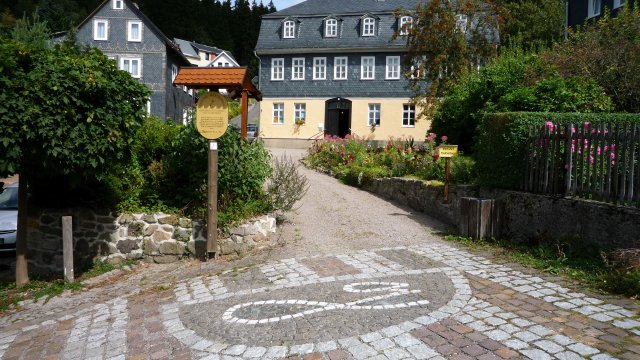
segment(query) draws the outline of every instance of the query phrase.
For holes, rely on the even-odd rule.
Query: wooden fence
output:
[[[530,192],[553,195],[572,196],[622,205],[640,207],[640,126],[636,124],[604,124],[592,125],[588,123],[560,126],[547,122],[544,126],[537,128],[531,127],[529,131],[528,153],[523,190]]]

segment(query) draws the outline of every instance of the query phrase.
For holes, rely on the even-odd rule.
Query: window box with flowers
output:
[[[298,103],[294,104],[294,123],[298,126],[304,125],[306,121],[306,104],[304,103]]]

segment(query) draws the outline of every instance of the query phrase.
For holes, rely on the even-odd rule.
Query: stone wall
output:
[[[518,242],[524,242],[532,240],[541,241],[556,240],[571,237],[578,237],[583,243],[594,243],[607,248],[625,249],[632,248],[640,248],[640,209],[624,207],[609,204],[586,200],[567,198],[556,198],[535,194],[503,190],[497,191],[482,190],[479,195],[495,198],[500,210],[501,217],[500,236]]]
[[[95,260],[117,263],[127,259],[143,259],[157,263],[167,263],[190,257],[195,257],[197,249],[206,249],[206,223],[166,214],[119,214],[107,211],[96,211],[88,209],[52,210],[34,209],[30,215],[28,225],[28,242],[30,269],[35,274],[55,275],[62,272],[62,216],[73,216],[74,265],[78,272],[90,268]],[[268,241],[268,235],[276,231],[276,223],[274,218],[265,216],[230,230],[228,234],[219,234],[220,255],[239,254],[250,250],[259,243]]]
[[[513,191],[480,189],[474,186],[454,186],[450,188],[449,203],[444,203],[442,188],[428,187],[424,181],[400,178],[382,178],[363,188],[386,199],[425,213],[457,229],[461,221],[460,198],[467,197],[493,198],[498,215],[496,229],[498,236],[515,242],[550,241],[571,237],[579,237],[583,242],[595,243],[607,248],[640,248],[640,209],[623,207],[586,200],[566,198],[556,198],[540,195]]]
[[[478,189],[476,186],[469,186],[467,185],[450,187],[449,196],[449,201],[445,204],[443,189],[442,187],[429,187],[425,181],[412,179],[398,178],[381,178],[375,180],[370,184],[365,186],[364,190],[368,191],[402,205],[408,206],[413,209],[427,214],[447,224],[457,228],[459,221],[460,214],[459,205],[459,198],[463,197],[476,196]]]

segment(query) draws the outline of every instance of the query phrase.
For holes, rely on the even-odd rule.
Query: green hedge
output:
[[[475,151],[477,170],[479,174],[478,183],[484,186],[512,189],[518,189],[521,185],[524,174],[527,156],[526,151],[526,144],[529,132],[529,126],[543,126],[548,120],[556,125],[591,123],[595,124],[629,122],[640,123],[640,114],[618,113],[548,113],[514,112],[512,113],[493,113],[485,115],[478,127],[478,138]]]

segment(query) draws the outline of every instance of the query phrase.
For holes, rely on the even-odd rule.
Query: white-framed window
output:
[[[366,17],[362,19],[362,36],[374,36],[375,34],[375,19],[371,17]]]
[[[588,16],[589,18],[594,17],[600,15],[601,11],[601,0],[588,0]]]
[[[206,52],[203,53],[204,59],[205,60],[210,60],[210,53]]]
[[[141,66],[142,68],[142,63],[141,58],[127,58],[125,57],[120,59],[120,69],[126,71],[130,73],[132,77],[139,78],[141,77],[142,71]]]
[[[140,21],[128,21],[128,41],[133,42],[141,42],[142,40],[142,22]]]
[[[625,6],[626,0],[614,0],[614,3],[613,8],[615,9],[623,6],[624,4]]]
[[[334,60],[334,80],[346,80],[347,78],[347,68],[348,58],[346,57],[335,57]]]
[[[335,19],[328,19],[326,20],[325,21],[325,37],[337,37],[338,31],[338,21]]]
[[[178,74],[178,67],[176,65],[172,65],[171,70],[172,68],[172,83],[176,81],[175,80]]]
[[[107,20],[103,20],[97,19],[93,21],[93,30],[94,40],[108,40],[109,30],[109,21]]]
[[[280,125],[284,124],[284,103],[274,103],[273,106],[273,118],[272,123],[278,125]]]
[[[468,16],[465,14],[457,14],[456,17],[456,25],[460,32],[465,33],[466,33],[467,26],[468,22]]]
[[[294,106],[294,120],[296,124],[304,124],[306,121],[306,103],[295,103]]]
[[[366,80],[370,80],[375,79],[375,57],[371,56],[365,56],[361,57],[361,79]]]
[[[386,59],[386,69],[385,71],[386,75],[386,79],[400,79],[400,56],[387,56]]]
[[[398,27],[400,36],[401,35],[408,35],[409,31],[409,29],[411,29],[413,22],[413,18],[410,16],[403,16],[399,18],[399,25]]]
[[[313,79],[316,80],[325,80],[326,78],[326,57],[317,57],[313,59]]]
[[[368,104],[368,125],[371,126],[380,126],[380,121],[381,105],[376,103],[374,104]]]
[[[293,58],[292,61],[292,80],[304,80],[305,76],[305,58]]]
[[[283,38],[295,38],[295,22],[291,20],[288,20],[283,23]]]
[[[112,8],[118,10],[124,9],[124,1],[122,0],[112,0]]]
[[[272,58],[271,63],[271,80],[284,80],[284,58]]]
[[[415,127],[415,105],[411,104],[403,104],[403,120],[402,126],[405,127]]]

